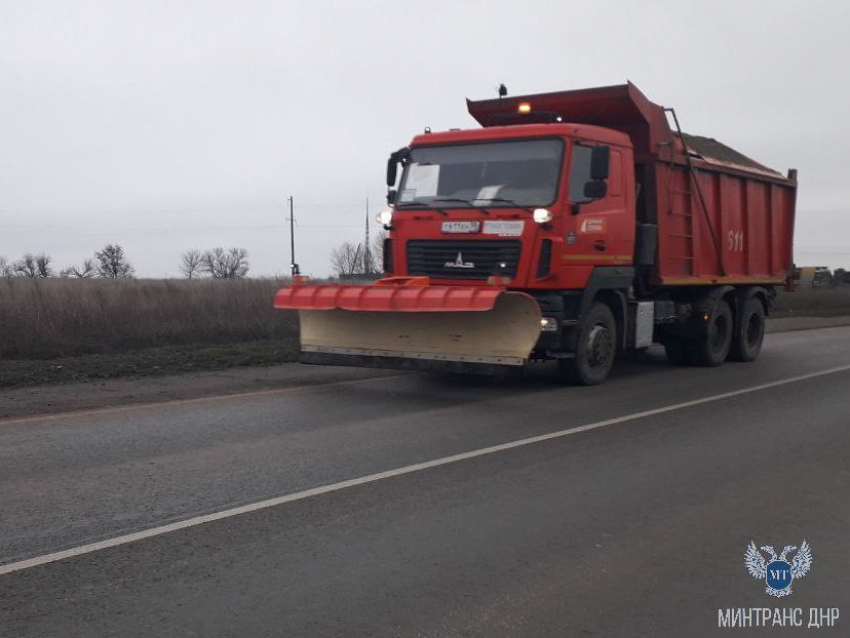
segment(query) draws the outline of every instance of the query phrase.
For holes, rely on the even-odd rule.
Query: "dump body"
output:
[[[793,242],[795,186],[788,180],[767,175],[735,170],[727,166],[715,166],[695,159],[696,180],[691,179],[688,169],[676,164],[672,166],[659,162],[655,163],[658,237],[657,283],[664,285],[691,285],[697,283],[783,283],[793,268],[792,248]]]

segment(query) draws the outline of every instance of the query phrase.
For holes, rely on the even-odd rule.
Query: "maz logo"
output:
[[[454,262],[448,261],[444,263],[444,268],[452,268],[471,269],[475,267],[475,264],[472,262],[465,262],[463,259],[462,252],[458,252],[456,260]]]

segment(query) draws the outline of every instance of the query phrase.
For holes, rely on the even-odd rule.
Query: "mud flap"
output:
[[[541,315],[539,306],[533,298],[523,293],[501,292],[490,310],[427,312],[400,312],[345,310],[337,308],[328,310],[300,309],[301,339],[304,362],[378,366],[416,368],[410,362],[422,361],[421,367],[433,369],[436,362],[449,362],[487,366],[521,366],[526,363],[540,335]],[[452,369],[458,366],[450,365],[446,369]]]

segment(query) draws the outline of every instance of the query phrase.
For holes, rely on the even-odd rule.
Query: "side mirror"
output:
[[[397,166],[399,162],[405,163],[409,158],[410,154],[410,150],[408,147],[404,147],[394,152],[392,152],[388,160],[386,178],[387,186],[390,188],[395,185],[397,177]]]
[[[592,180],[585,183],[583,193],[584,197],[590,200],[596,200],[604,198],[607,193],[607,183],[602,180]]]
[[[394,189],[389,189],[387,193],[386,199],[388,205],[392,205],[395,203],[397,196],[397,191]]]
[[[591,151],[590,176],[592,180],[606,180],[609,176],[610,146],[594,146]]]
[[[387,186],[391,188],[391,187],[395,185],[397,178],[397,159],[395,153],[388,158],[386,176],[386,180]]]

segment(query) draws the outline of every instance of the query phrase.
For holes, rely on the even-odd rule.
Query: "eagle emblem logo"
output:
[[[809,544],[804,540],[799,548],[791,545],[785,546],[779,556],[772,546],[763,546],[759,549],[769,555],[769,559],[765,558],[752,540],[748,546],[744,556],[745,565],[750,575],[759,580],[764,580],[766,584],[766,593],[777,598],[786,596],[792,593],[791,585],[794,580],[802,578],[809,572],[813,561],[813,556]],[[789,560],[788,553],[798,550],[793,558]]]

